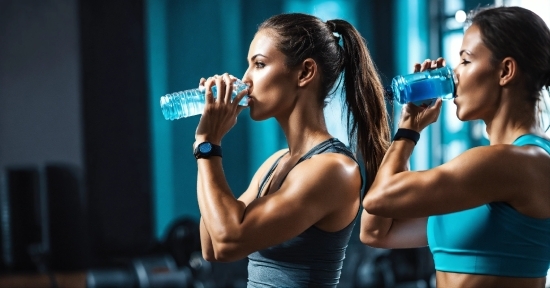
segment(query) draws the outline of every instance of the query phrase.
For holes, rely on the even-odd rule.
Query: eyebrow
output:
[[[260,53],[257,54],[254,54],[256,55],[252,56],[250,60],[253,61],[256,57],[261,56],[267,58],[268,58],[268,57]]]
[[[465,53],[469,55],[472,55],[471,51],[463,49],[463,51],[462,49],[459,53],[459,56],[462,56],[463,53]]]

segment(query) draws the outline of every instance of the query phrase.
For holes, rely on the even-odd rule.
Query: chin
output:
[[[457,105],[456,111],[456,115],[458,119],[462,121],[466,121],[468,120],[465,114],[466,113],[463,113],[464,110],[459,107],[461,106]]]
[[[462,110],[462,114],[460,110],[460,109],[457,108],[456,115],[459,120],[464,121],[470,121],[480,119],[474,116],[463,111]]]
[[[462,121],[467,121],[470,119],[467,119],[466,115],[462,114],[459,109],[457,109],[456,114],[457,118]]]
[[[262,121],[267,119],[268,118],[264,117],[261,115],[257,113],[254,113],[256,112],[252,109],[249,109],[249,115],[252,120],[257,121]]]

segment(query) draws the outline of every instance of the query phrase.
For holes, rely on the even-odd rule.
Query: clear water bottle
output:
[[[197,88],[168,94],[160,98],[160,103],[163,114],[166,120],[174,120],[186,117],[202,114],[205,104],[205,86],[200,86]],[[232,98],[234,98],[242,91],[248,89],[248,86],[240,80],[236,80],[233,84],[233,88]],[[248,106],[248,98],[246,95],[238,104],[242,106]],[[212,87],[213,96],[217,97],[217,91],[216,86]]]
[[[424,104],[429,105],[437,98],[441,98],[445,100],[451,99],[455,97],[455,87],[457,80],[452,68],[446,66],[440,68],[418,72],[406,75],[400,75],[393,78],[391,86],[386,88],[386,92],[392,95],[393,99],[402,105],[411,102],[419,106]]]

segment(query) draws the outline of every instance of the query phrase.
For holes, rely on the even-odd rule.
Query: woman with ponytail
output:
[[[206,106],[196,131],[195,147],[206,145],[220,150],[222,137],[231,129],[243,107],[237,105],[245,94],[249,95],[248,105],[251,118],[257,121],[275,117],[286,137],[288,148],[275,153],[264,162],[253,177],[248,189],[235,199],[222,170],[222,158],[215,155],[211,157],[198,157],[198,199],[201,216],[201,237],[203,257],[209,261],[234,261],[248,256],[248,287],[334,287],[338,284],[346,248],[360,209],[362,186],[370,184],[389,144],[389,128],[382,85],[363,38],[351,24],[343,20],[332,20],[325,22],[314,16],[303,14],[282,14],[271,17],[261,24],[250,46],[247,61],[249,66],[242,79],[250,88],[231,101],[231,86],[235,78],[229,74],[218,75],[199,81],[209,91],[212,86],[217,86],[217,98],[208,92]],[[328,133],[323,110],[330,96],[339,89],[343,91],[351,149]],[[360,155],[365,164],[367,179],[362,179],[356,153]],[[239,153],[234,150],[223,153]]]

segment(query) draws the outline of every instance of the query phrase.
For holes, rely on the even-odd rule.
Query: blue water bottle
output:
[[[160,102],[163,115],[166,120],[174,120],[186,117],[202,114],[205,104],[205,86],[200,86],[198,88],[172,93],[161,97]],[[234,98],[242,91],[248,89],[248,86],[240,80],[236,80],[233,84],[233,89],[232,98]],[[246,95],[238,104],[242,106],[248,106],[248,98]],[[212,86],[212,92],[214,97],[218,96],[216,86]]]
[[[424,104],[429,106],[436,98],[441,98],[444,100],[448,100],[455,97],[455,87],[457,80],[452,68],[446,66],[440,68],[418,72],[406,75],[401,75],[394,77],[390,87],[386,89],[386,93],[390,93],[395,101],[402,105],[412,102],[414,104],[419,106]]]

